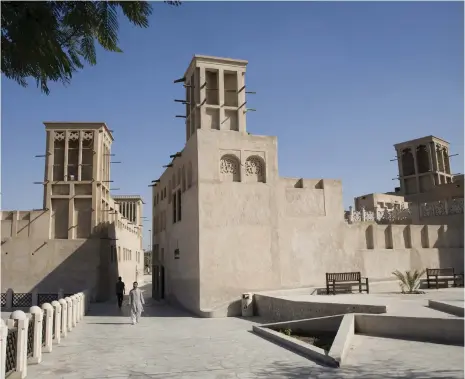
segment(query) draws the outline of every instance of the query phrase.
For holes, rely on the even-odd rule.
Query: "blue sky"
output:
[[[409,139],[434,134],[451,142],[451,153],[463,153],[464,93],[464,17],[463,2],[360,2],[356,3],[314,2],[205,2],[187,3],[178,8],[155,3],[150,29],[138,29],[123,21],[120,28],[120,45],[125,54],[98,52],[98,66],[88,67],[76,75],[68,88],[52,83],[50,96],[42,95],[33,83],[25,89],[2,77],[2,209],[29,209],[42,207],[42,187],[32,183],[43,179],[43,160],[33,156],[45,152],[43,121],[105,121],[114,132],[113,154],[123,164],[113,165],[112,176],[119,194],[141,194],[146,202],[145,215],[151,216],[150,181],[159,177],[171,154],[181,149],[185,140],[183,120],[173,117],[184,110],[172,100],[182,97],[182,86],[173,84],[173,80],[181,77],[194,54],[216,55],[249,60],[246,80],[249,89],[257,92],[247,103],[258,112],[248,113],[248,131],[254,134],[278,136],[280,175],[310,178],[340,178],[343,182],[345,208],[351,204],[355,195],[392,190],[399,182],[391,180],[397,175],[397,163],[388,161],[396,155],[392,144]],[[463,156],[452,158],[452,171],[463,173]]]

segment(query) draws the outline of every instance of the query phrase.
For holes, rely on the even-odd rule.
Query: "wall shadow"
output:
[[[91,290],[92,301],[107,301],[114,293],[114,287],[119,274],[118,265],[118,260],[113,258],[110,251],[110,246],[114,244],[116,232],[115,225],[112,223],[107,225],[98,232],[93,233],[88,239],[76,240],[60,240],[64,245],[63,250],[67,249],[66,241],[69,241],[70,245],[79,241],[84,241],[72,252],[60,263],[33,286],[29,290],[30,293],[36,287],[39,293],[57,293],[59,289],[63,289],[64,295],[73,294],[87,289]],[[55,240],[48,240],[48,243],[56,243]],[[50,259],[52,258],[44,256],[43,259]]]
[[[299,366],[294,363],[275,361],[266,367],[253,370],[254,377],[259,378],[275,379],[282,378],[294,379],[309,378],[329,378],[360,379],[371,379],[375,378],[392,379],[414,379],[463,378],[463,369],[455,368],[457,369],[441,370],[427,369],[428,362],[425,362],[425,369],[419,370],[420,369],[402,368],[394,362],[383,361],[379,362],[373,361],[368,364],[344,366],[340,368],[332,368],[324,366],[304,365]]]

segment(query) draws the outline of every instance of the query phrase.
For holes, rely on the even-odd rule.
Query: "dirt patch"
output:
[[[294,338],[322,349],[326,351],[329,351],[335,338],[336,334],[332,333],[322,333],[301,331],[301,330],[295,332],[288,329],[284,330],[279,330],[279,332],[288,336]]]

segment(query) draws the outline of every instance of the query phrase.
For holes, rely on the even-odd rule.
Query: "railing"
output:
[[[17,343],[18,327],[14,328],[8,328],[7,331],[6,351],[5,368],[5,377],[7,377],[14,372],[16,368],[17,347]]]
[[[361,222],[374,222],[381,224],[402,223],[400,224],[408,223],[412,220],[411,207],[410,205],[404,207],[394,208],[390,210],[383,208],[377,208],[373,211],[368,211],[362,208],[360,211],[354,211],[351,206],[344,216],[346,221],[350,224]],[[458,199],[438,201],[419,204],[419,217],[424,218],[439,216],[456,215],[464,214],[464,201],[463,197]]]
[[[40,307],[45,303],[52,303],[53,301],[57,301],[63,298],[72,296],[75,293],[64,293],[64,291],[60,289],[55,293],[41,293],[36,289],[29,293],[15,293],[12,289],[8,289],[6,292],[1,294],[1,304],[2,308],[11,309],[24,308],[28,308],[32,306],[36,305]]]
[[[40,307],[35,305],[31,306],[27,314],[20,310],[13,311],[6,323],[2,318],[0,326],[2,349],[6,354],[0,368],[7,378],[14,373],[15,377],[22,378],[27,377],[27,364],[38,363],[42,362],[42,353],[48,353],[52,352],[53,345],[61,343],[61,338],[65,338],[76,326],[82,319],[88,311],[90,302],[90,291],[85,291],[61,299],[58,301],[54,300],[50,303],[46,302]],[[29,296],[16,296],[16,304],[23,305],[25,301],[30,301]],[[45,294],[42,300],[55,298],[54,295]],[[15,297],[10,292],[9,295],[12,304]],[[61,297],[57,294],[56,298]]]
[[[28,358],[32,357],[33,353],[34,336],[35,322],[35,315],[31,313],[31,316],[28,328],[27,345],[27,356]]]

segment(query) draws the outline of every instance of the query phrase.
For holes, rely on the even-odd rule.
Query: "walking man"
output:
[[[138,283],[134,281],[133,288],[129,294],[129,302],[131,314],[131,320],[133,325],[139,322],[141,315],[143,311],[143,306],[145,303],[144,298],[142,292],[138,287]]]
[[[116,284],[116,292],[118,304],[119,309],[121,309],[125,292],[125,285],[120,276],[118,279],[118,281]]]

